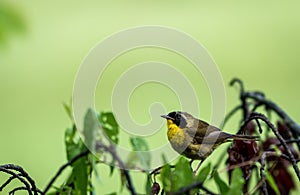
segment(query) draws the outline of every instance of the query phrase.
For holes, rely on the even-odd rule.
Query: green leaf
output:
[[[77,135],[77,131],[74,125],[73,128],[67,128],[65,132],[65,141],[66,149],[67,159],[68,161],[75,157],[77,155],[82,151],[82,145],[83,145],[81,141]]]
[[[99,130],[99,122],[97,118],[96,114],[92,109],[88,109],[84,119],[84,125],[83,132],[85,143],[89,150],[90,150],[93,152],[95,152],[95,146],[97,134]]]
[[[139,159],[136,152],[130,152],[127,158],[126,163],[126,167],[130,169],[131,168],[135,168],[136,163],[140,160]]]
[[[245,182],[243,176],[242,170],[238,167],[237,167],[233,170],[232,175],[231,181],[232,181],[230,185],[229,190],[226,194],[231,195],[237,195],[242,194],[243,188],[243,186]]]
[[[149,174],[147,174],[147,176],[145,188],[146,194],[152,194],[152,184],[151,175]]]
[[[88,169],[86,161],[87,161],[87,157],[84,157],[77,161],[76,165],[73,169],[73,173],[74,179],[75,190],[79,192],[79,194],[85,194],[87,193],[88,185],[88,175],[89,177]]]
[[[180,158],[176,164],[175,166],[175,170],[173,171],[172,180],[172,186],[171,191],[173,192],[177,191],[181,188],[189,185],[193,183],[193,174],[189,161],[184,158],[185,157],[180,157]]]
[[[101,126],[106,134],[110,140],[116,144],[118,143],[118,139],[119,127],[113,114],[114,113],[108,112],[102,112],[99,117],[99,120],[101,124]]]
[[[12,35],[17,33],[21,33],[25,32],[26,28],[24,21],[24,16],[21,15],[18,10],[8,4],[1,2],[0,5],[0,46],[4,45],[11,36]]]
[[[210,172],[211,168],[211,163],[208,164],[200,170],[200,171],[197,177],[197,180],[200,181],[204,182],[207,178]]]
[[[276,183],[272,175],[267,171],[265,171],[267,181],[275,193],[277,195],[281,194],[280,193],[280,192]]]
[[[113,192],[111,193],[105,195],[117,195],[117,193],[115,192]]]
[[[130,142],[132,146],[134,151],[149,151],[149,148],[147,143],[143,138],[139,137],[131,137],[130,140]]]
[[[150,166],[151,156],[149,152],[149,148],[147,142],[143,139],[139,137],[131,137],[130,140],[130,142],[133,148],[134,154],[136,154],[142,167],[147,170],[151,167]]]
[[[171,176],[171,168],[169,164],[165,164],[162,169],[161,172],[161,178],[160,176],[163,185],[163,189],[167,192],[170,192],[171,190],[171,183],[172,185]]]
[[[73,165],[72,171],[70,175],[67,180],[66,184],[59,189],[63,191],[71,189],[71,194],[87,194],[88,187],[89,181],[89,171],[87,161],[88,158],[89,157],[85,156],[84,157],[76,161]]]
[[[167,192],[175,192],[179,190],[180,188],[184,187],[193,183],[193,174],[189,161],[188,161],[183,157],[181,157],[178,161],[175,166],[175,168],[172,172],[170,165],[169,164],[165,164],[162,169],[161,172],[160,176],[163,186],[164,191]]]
[[[222,180],[217,171],[214,172],[214,176],[215,184],[216,182],[218,189],[219,187],[220,194],[226,194],[229,190],[229,188],[227,184]]]
[[[110,167],[110,175],[111,177],[113,173],[115,169],[114,163],[115,165],[116,161],[115,159],[112,159]]]

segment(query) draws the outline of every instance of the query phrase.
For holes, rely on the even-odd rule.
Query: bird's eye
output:
[[[180,115],[182,114],[176,114],[175,117],[175,121],[174,121],[176,125],[182,128],[184,128],[186,125],[187,124],[185,118]]]
[[[175,120],[180,121],[181,119],[181,115],[180,114],[176,114],[175,119]]]

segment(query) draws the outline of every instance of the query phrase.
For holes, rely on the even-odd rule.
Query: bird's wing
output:
[[[225,141],[229,138],[231,138],[231,134],[226,133],[219,130],[215,130],[217,131],[213,131],[209,133],[205,136],[197,136],[197,134],[194,138],[194,142],[195,141],[198,143],[206,144],[221,143]]]

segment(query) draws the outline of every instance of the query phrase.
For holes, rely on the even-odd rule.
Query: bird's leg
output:
[[[198,165],[197,167],[193,172],[194,175],[196,175],[198,171],[204,160],[201,160]]]

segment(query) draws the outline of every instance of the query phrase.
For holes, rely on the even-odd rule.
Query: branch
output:
[[[11,182],[13,182],[11,181],[17,177],[14,176],[12,176],[8,178],[6,182],[3,183],[0,187],[0,191],[1,191]],[[21,175],[19,174],[17,175],[21,177]]]
[[[35,182],[23,168],[17,165],[11,164],[0,165],[0,171],[5,172],[12,175],[13,178],[10,178],[0,187],[3,188],[9,183],[6,182],[9,182],[13,180],[15,178],[19,179],[26,187],[26,188],[29,193],[30,194],[34,193],[34,195],[37,195],[39,190],[37,188],[35,184]],[[10,170],[12,170],[20,172],[20,174],[17,174]],[[24,177],[25,179],[22,178]],[[31,188],[30,186],[31,184]]]
[[[149,175],[156,175],[160,173],[160,171],[163,167],[164,166],[159,166],[161,167],[158,167],[151,171]],[[170,168],[175,168],[175,165],[170,165]]]
[[[27,190],[29,195],[32,195],[32,191],[30,185],[27,181],[17,174],[15,173],[14,172],[2,167],[4,165],[1,165],[0,170],[1,171],[9,174],[16,178],[18,178],[20,181],[21,182],[25,185],[26,189]]]
[[[243,108],[241,107],[243,106],[239,105],[237,106],[230,111],[225,117],[222,127],[222,130],[225,126],[225,125],[232,116],[238,111],[239,111],[239,109]]]
[[[63,171],[66,168],[74,163],[79,159],[83,157],[88,155],[89,154],[89,150],[87,150],[85,151],[81,153],[80,153],[73,158],[65,164],[62,166],[60,168],[55,175],[50,181],[47,185],[43,192],[43,194],[46,194],[51,187],[55,181]]]
[[[240,86],[240,97],[241,103],[242,101],[241,107],[243,111],[243,120],[245,120],[248,116],[248,106],[246,100],[246,98],[244,96],[245,93],[244,86],[243,82],[239,79],[238,78],[234,78],[230,83],[230,86],[232,86],[236,83],[238,83]]]
[[[297,162],[287,144],[283,138],[280,134],[275,126],[262,114],[258,113],[251,113],[247,120],[244,123],[241,127],[239,131],[240,131],[245,128],[248,123],[253,120],[259,119],[266,123],[272,130],[276,137],[277,137],[281,144],[284,148],[287,153],[287,155],[290,159],[290,161],[292,164],[296,174],[300,182],[300,171],[298,165],[297,167]]]
[[[260,160],[261,166],[260,171],[260,175],[262,183],[262,191],[264,195],[268,195],[268,193],[266,181],[265,169],[265,165],[266,153],[263,153]]]
[[[300,127],[295,121],[291,119],[287,113],[281,108],[271,101],[266,99],[265,97],[258,94],[254,92],[245,92],[244,95],[247,98],[253,99],[261,105],[265,105],[267,107],[271,109],[281,118],[282,118],[285,123],[292,131],[294,133],[297,135],[300,135]]]
[[[13,194],[17,191],[26,190],[28,189],[25,187],[18,187],[16,188],[15,188],[9,192],[9,194]],[[43,194],[43,192],[39,190],[38,189],[38,193]]]
[[[109,147],[100,142],[97,142],[96,145],[96,149],[101,148],[110,153],[112,156],[117,162],[119,166],[122,170],[124,174],[128,184],[127,187],[128,189],[131,193],[131,195],[136,195],[136,193],[130,176],[128,170],[126,170],[126,168],[123,162],[117,154],[115,149],[114,145],[110,145]]]

